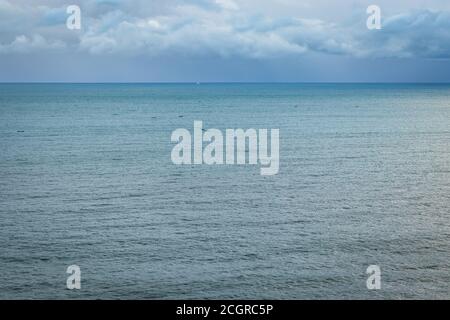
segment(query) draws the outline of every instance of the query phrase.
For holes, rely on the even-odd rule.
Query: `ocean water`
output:
[[[450,85],[387,84],[0,84],[0,298],[125,299],[179,299],[206,298],[291,299],[340,298],[373,299],[450,298]],[[259,166],[235,165],[212,166],[196,165],[176,166],[171,161],[171,132],[177,128],[193,129],[193,120],[202,120],[205,128],[280,128],[280,173],[274,176],[260,176]],[[81,290],[68,290],[66,268],[73,263],[81,267]],[[370,264],[381,267],[381,290],[368,290],[366,269]]]

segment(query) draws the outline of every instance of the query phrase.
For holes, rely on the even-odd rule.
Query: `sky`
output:
[[[450,82],[450,0],[216,0],[77,0],[0,0],[0,82],[323,82]],[[381,29],[369,30],[365,24],[370,15],[366,12],[368,5],[377,5],[381,10]],[[67,11],[69,5],[78,5],[81,11],[81,29],[67,29],[66,22],[70,15]]]

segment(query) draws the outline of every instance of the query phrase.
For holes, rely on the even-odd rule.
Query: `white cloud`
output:
[[[224,9],[231,10],[239,10],[239,6],[233,1],[231,0],[215,0],[216,3]]]
[[[0,53],[27,53],[32,52],[38,50],[49,50],[62,49],[66,47],[65,43],[59,40],[47,41],[45,38],[38,34],[36,34],[31,37],[28,37],[24,35],[17,36],[11,43],[7,44],[0,44]]]
[[[383,10],[383,30],[370,31],[365,28],[366,13],[363,9],[358,15],[349,0],[332,3],[321,0],[299,2],[291,0],[283,0],[276,3],[265,1],[217,0],[161,1],[101,1],[87,0],[81,1],[82,15],[82,31],[75,32],[65,29],[65,24],[60,23],[60,1],[47,1],[41,5],[32,5],[27,1],[13,1],[0,0],[0,16],[5,26],[0,33],[0,52],[6,53],[61,49],[65,46],[93,54],[150,55],[191,55],[196,56],[209,55],[263,59],[276,58],[314,52],[362,57],[399,57],[450,58],[450,13],[444,9],[450,6],[440,0],[431,1],[441,10],[424,10],[422,0],[409,1],[421,6],[416,10],[404,10],[399,13],[387,15],[388,10]],[[349,19],[331,20],[332,15],[342,15],[342,7],[347,8]],[[328,13],[322,15],[319,9]],[[25,24],[18,23],[22,18]],[[380,0],[386,7],[385,0]],[[400,4],[409,3],[401,0]],[[396,9],[402,8],[397,4]]]

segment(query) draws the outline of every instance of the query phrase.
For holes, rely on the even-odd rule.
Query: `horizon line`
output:
[[[412,81],[344,81],[203,81],[132,81],[58,81],[0,81],[0,84],[194,84],[198,85],[205,84],[450,84],[450,81],[443,82],[435,81],[420,81],[416,82]]]

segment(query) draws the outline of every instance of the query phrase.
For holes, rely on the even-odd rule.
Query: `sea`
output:
[[[187,83],[19,84],[0,84],[0,299],[450,299],[450,84]],[[278,175],[261,176],[259,165],[177,165],[171,161],[171,133],[178,128],[193,130],[194,121],[202,121],[205,129],[280,129],[280,160]],[[73,265],[80,267],[81,289],[69,290],[67,268]],[[368,289],[369,266],[379,266],[380,289]]]

